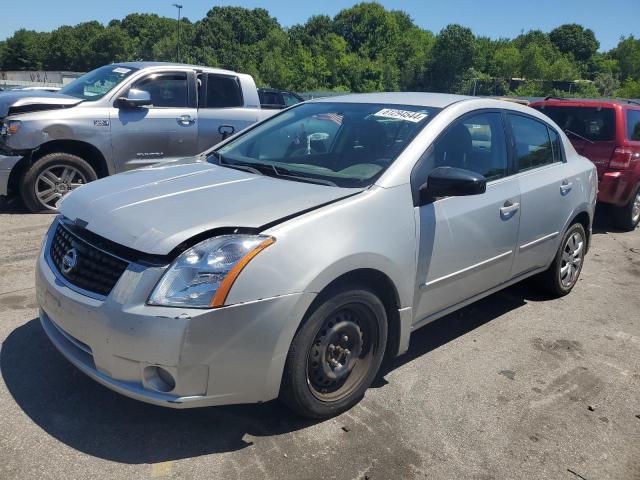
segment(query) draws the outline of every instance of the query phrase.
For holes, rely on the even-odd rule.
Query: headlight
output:
[[[171,265],[157,284],[148,300],[148,304],[153,305],[210,308],[223,306],[228,293],[236,278],[249,261],[262,250],[276,241],[273,237],[258,235],[226,235],[203,241],[181,254]]]
[[[2,123],[0,127],[0,134],[4,136],[15,135],[18,131],[22,122],[15,120],[10,120],[10,121]]]

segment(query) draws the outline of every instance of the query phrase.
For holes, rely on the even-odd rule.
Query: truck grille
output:
[[[50,257],[57,270],[69,283],[84,290],[105,296],[109,294],[127,267],[128,263],[95,247],[71,232],[59,223],[57,227],[50,245]]]

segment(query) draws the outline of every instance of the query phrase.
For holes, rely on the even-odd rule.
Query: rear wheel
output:
[[[34,213],[56,211],[60,201],[66,194],[84,184],[97,179],[95,171],[84,159],[72,154],[59,152],[45,155],[37,160],[24,172],[20,186],[21,197],[26,207]]]
[[[384,305],[374,293],[365,288],[353,288],[333,295],[318,306],[303,324],[295,336],[290,348],[284,371],[280,395],[281,400],[299,414],[311,418],[324,418],[336,415],[350,408],[360,400],[378,372],[384,353],[387,336],[387,319]]]
[[[631,231],[635,229],[640,222],[640,187],[639,185],[628,205],[621,207],[613,207],[613,216],[616,226],[621,229],[627,231]]]
[[[587,237],[583,226],[579,222],[571,225],[564,235],[554,261],[547,271],[542,274],[539,279],[539,284],[550,293],[558,297],[566,295],[571,291],[577,282],[583,265],[585,253],[587,245]]]

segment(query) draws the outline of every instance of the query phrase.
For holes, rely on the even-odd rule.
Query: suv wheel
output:
[[[60,152],[58,153],[51,153],[43,156],[36,161],[24,172],[20,185],[20,193],[25,206],[34,213],[56,211],[60,200],[69,192],[80,186],[97,179],[94,169],[83,159],[75,155]]]
[[[635,229],[640,222],[640,184],[628,205],[621,207],[614,207],[613,212],[613,217],[617,227],[625,231],[631,231]]]
[[[373,292],[364,288],[353,288],[333,295],[320,304],[304,322],[296,334],[290,347],[284,371],[280,394],[281,400],[299,414],[311,418],[324,418],[336,415],[350,408],[360,400],[378,372],[384,354],[387,337],[387,317],[383,303]]]
[[[583,226],[579,222],[571,225],[564,235],[561,242],[555,258],[549,269],[540,276],[539,283],[544,289],[555,296],[560,297],[569,294],[577,282],[584,262],[584,258],[587,245],[587,237]]]

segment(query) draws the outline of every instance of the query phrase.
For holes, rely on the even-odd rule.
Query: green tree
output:
[[[521,52],[513,45],[506,45],[495,50],[489,69],[490,73],[494,76],[507,79],[510,78],[519,77],[521,74],[522,65],[523,61]]]
[[[589,60],[597,51],[600,45],[596,39],[594,32],[590,29],[586,29],[582,26],[577,24],[566,24],[558,27],[550,32],[549,36],[551,43],[557,47],[559,51],[565,54],[572,54],[575,60],[583,62]]]
[[[609,97],[613,95],[620,87],[620,83],[616,77],[610,72],[600,72],[596,77],[594,83],[599,92],[602,96]]]
[[[620,70],[620,76],[623,80],[629,77],[636,80],[640,80],[640,39],[636,39],[633,35],[628,37],[623,37],[615,49],[611,53],[612,57],[617,60]]]
[[[475,37],[470,29],[459,25],[449,25],[442,30],[436,37],[429,66],[430,87],[437,91],[442,91],[447,92],[453,89],[459,76],[473,66],[475,51]]]
[[[121,28],[116,26],[109,26],[93,38],[89,45],[94,54],[93,63],[92,68],[111,63],[132,60],[133,50],[131,40]]]
[[[24,29],[21,29],[15,32],[13,36],[6,40],[5,45],[3,68],[7,70],[42,70],[46,54],[46,47],[50,34],[32,31]]]

